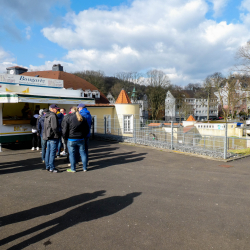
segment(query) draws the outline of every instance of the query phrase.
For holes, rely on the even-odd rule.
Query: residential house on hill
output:
[[[209,116],[210,118],[218,116],[218,105],[217,98],[214,96],[211,98],[209,104],[207,98],[202,98],[196,95],[193,91],[189,90],[182,90],[178,91],[168,91],[166,95],[165,104],[165,121],[177,121],[186,120],[192,114],[196,120],[206,119],[207,117],[208,105],[209,107]]]

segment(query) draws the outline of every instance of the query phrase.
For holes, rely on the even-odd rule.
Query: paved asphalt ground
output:
[[[173,250],[199,250],[216,249],[235,250],[250,249],[250,159],[246,158],[234,162],[226,163],[173,153],[122,144],[99,141],[91,141],[90,158],[91,164],[88,172],[83,172],[80,167],[77,173],[66,173],[67,166],[64,162],[64,158],[56,159],[56,164],[61,172],[56,174],[42,170],[41,155],[39,151],[31,151],[29,146],[24,144],[3,148],[0,159],[0,249],[16,249],[67,250],[71,249],[104,250],[162,249]]]

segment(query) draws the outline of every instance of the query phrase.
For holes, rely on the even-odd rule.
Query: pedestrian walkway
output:
[[[1,228],[0,241],[1,249],[95,249],[169,249],[173,250],[188,249],[250,249],[248,216],[250,211],[249,159],[245,158],[238,161],[226,163],[143,147],[139,147],[123,144],[98,141],[90,141],[90,165],[87,173],[82,171],[82,166],[78,166],[76,174],[67,173],[67,164],[64,157],[56,159],[55,163],[60,172],[56,175],[43,170],[44,165],[41,161],[40,152],[23,149],[23,145],[16,145],[15,148],[5,146],[0,154],[0,193],[1,205],[0,224]]]

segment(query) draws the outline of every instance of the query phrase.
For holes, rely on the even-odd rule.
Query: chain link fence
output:
[[[182,123],[177,123],[173,122],[167,123],[163,121],[155,121],[149,120],[142,124],[139,119],[126,118],[114,118],[104,117],[104,119],[93,119],[92,126],[92,135],[93,137],[107,140],[121,142],[126,142],[143,145],[159,148],[207,156],[224,159],[233,158],[240,156],[232,150],[250,148],[250,139],[246,138],[228,137],[227,134],[227,126],[224,126],[225,136],[214,136],[201,134],[195,126],[182,127]]]

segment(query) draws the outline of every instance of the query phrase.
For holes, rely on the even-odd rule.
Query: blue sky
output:
[[[67,72],[72,72],[80,70],[103,70],[107,76],[120,72],[145,72],[150,69],[156,69],[163,70],[169,77],[173,84],[184,85],[190,83],[202,82],[206,76],[215,72],[222,72],[225,76],[234,70],[235,60],[235,54],[238,48],[250,39],[250,0],[133,0],[117,1],[113,0],[107,1],[45,0],[41,1],[31,0],[2,0],[0,12],[0,72],[6,72],[6,67],[16,65],[26,67],[30,70],[50,70],[54,63],[61,63]]]

